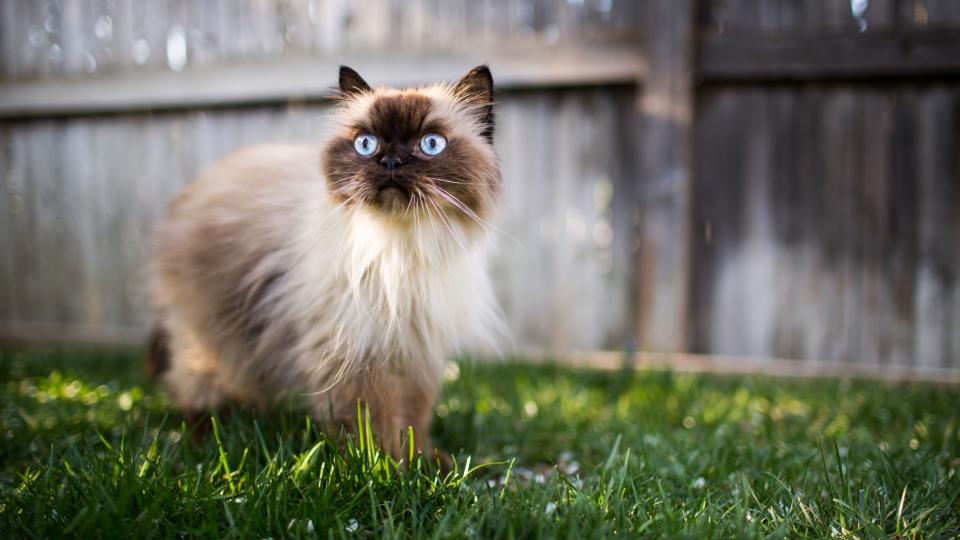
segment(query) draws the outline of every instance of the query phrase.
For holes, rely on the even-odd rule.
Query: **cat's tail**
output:
[[[147,350],[145,358],[145,368],[148,376],[153,380],[157,380],[170,368],[170,362],[169,335],[165,328],[157,321],[153,326],[150,333],[147,346]]]

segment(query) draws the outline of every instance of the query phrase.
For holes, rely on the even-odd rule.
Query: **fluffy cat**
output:
[[[410,89],[371,88],[353,69],[340,67],[339,98],[333,114],[338,130],[322,149],[274,144],[241,149],[208,168],[172,202],[158,229],[152,257],[151,296],[158,315],[147,365],[162,378],[185,415],[194,417],[233,402],[265,405],[281,395],[307,395],[315,416],[331,430],[355,428],[358,402],[369,411],[372,427],[382,446],[399,460],[408,454],[407,430],[413,428],[416,452],[430,452],[429,426],[447,358],[465,346],[491,344],[499,326],[499,313],[485,269],[489,218],[501,195],[501,176],[493,142],[493,80],[487,66],[476,67],[454,85],[440,84]]]

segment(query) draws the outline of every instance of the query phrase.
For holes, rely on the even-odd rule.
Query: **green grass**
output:
[[[365,441],[346,447],[327,440],[296,406],[286,406],[264,417],[240,411],[218,423],[216,434],[201,445],[192,445],[166,395],[144,379],[138,352],[0,352],[0,537],[211,537],[438,538],[623,537],[955,537],[960,534],[960,393],[957,388],[841,381],[799,381],[749,377],[694,376],[666,372],[600,373],[522,364],[464,365],[448,382],[434,424],[435,440],[457,457],[458,471],[443,476],[422,462],[406,470],[396,468]]]

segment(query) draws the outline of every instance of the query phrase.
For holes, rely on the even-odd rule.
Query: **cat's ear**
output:
[[[346,97],[351,97],[357,94],[370,91],[371,89],[367,83],[356,71],[349,67],[345,66],[340,66],[339,71],[339,88],[342,95]]]
[[[485,64],[473,69],[458,81],[454,87],[454,93],[458,99],[467,103],[479,111],[478,117],[483,125],[482,134],[489,142],[493,142],[494,125],[493,102],[493,91],[494,85],[492,75],[489,69]]]

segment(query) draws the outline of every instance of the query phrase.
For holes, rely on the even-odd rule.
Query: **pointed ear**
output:
[[[356,71],[346,66],[340,66],[339,71],[339,88],[341,93],[346,97],[350,97],[363,92],[367,92],[371,90],[370,86],[366,82]]]
[[[493,79],[489,68],[484,64],[473,69],[457,82],[454,88],[454,94],[464,102],[477,107],[480,113],[479,118],[484,125],[482,134],[491,144],[493,141],[494,125],[493,102]]]

